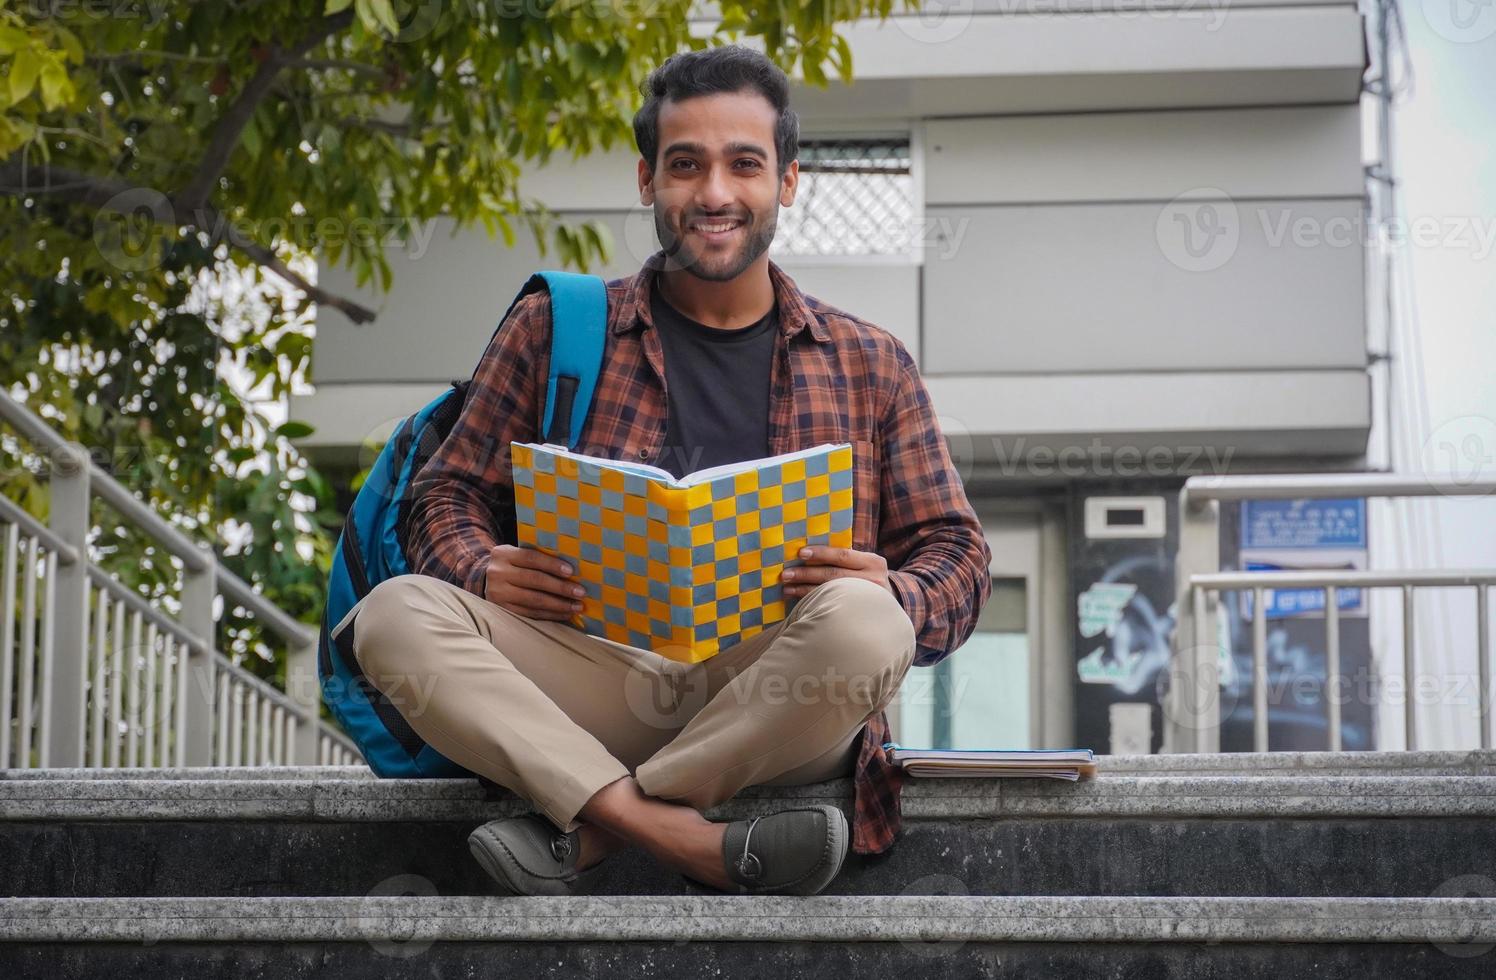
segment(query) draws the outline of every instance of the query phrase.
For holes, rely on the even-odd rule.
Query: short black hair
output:
[[[778,174],[782,177],[790,162],[797,158],[799,145],[799,119],[789,105],[789,81],[784,71],[760,52],[741,45],[729,44],[674,55],[651,71],[641,86],[645,101],[632,120],[637,147],[651,171],[656,167],[659,149],[658,120],[661,104],[667,100],[677,102],[697,96],[753,90],[762,95],[778,113],[775,135]]]

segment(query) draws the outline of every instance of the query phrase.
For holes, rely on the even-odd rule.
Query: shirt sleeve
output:
[[[969,637],[992,589],[989,571],[992,552],[950,457],[926,388],[909,353],[896,343],[897,373],[880,427],[883,459],[880,486],[881,507],[879,548],[890,566],[889,578],[894,592],[914,625],[916,636],[915,665],[930,666],[945,658]]]
[[[476,368],[462,411],[442,444],[413,480],[408,538],[411,570],[445,580],[484,597],[489,554],[496,544],[514,544],[511,441],[536,441],[538,433],[539,376],[548,369],[550,297],[543,289],[519,301],[498,329]]]

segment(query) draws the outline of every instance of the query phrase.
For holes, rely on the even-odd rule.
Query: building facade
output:
[[[1160,739],[1157,682],[1168,656],[1178,487],[1189,474],[1363,469],[1374,416],[1368,339],[1366,209],[1361,92],[1367,61],[1365,26],[1354,2],[1069,0],[970,0],[843,29],[853,47],[856,83],[796,88],[805,174],[795,208],[785,209],[772,255],[807,292],[889,329],[918,360],[960,471],[992,543],[994,596],[967,648],[941,666],[909,675],[895,726],[906,744],[1156,750]],[[516,246],[435,224],[391,254],[394,289],[382,297],[357,289],[344,268],[323,267],[321,282],[378,308],[377,321],[357,327],[330,309],[319,312],[313,367],[315,394],[294,399],[290,414],[317,427],[304,448],[329,469],[353,473],[397,420],[470,371],[509,300],[531,271],[550,266],[523,232]],[[570,220],[597,219],[611,228],[616,247],[603,276],[630,275],[656,247],[651,214],[637,202],[634,152],[621,149],[527,173],[520,190]],[[1222,561],[1276,563],[1272,533],[1314,536],[1315,561],[1356,562],[1353,537],[1292,531],[1354,514],[1257,513],[1224,522]],[[1313,705],[1274,718],[1276,747],[1322,748]],[[1284,652],[1313,658],[1291,607],[1275,620]],[[1371,747],[1370,721],[1345,747]],[[1353,609],[1342,641],[1354,649],[1358,633]]]

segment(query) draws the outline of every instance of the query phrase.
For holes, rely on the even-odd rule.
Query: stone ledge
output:
[[[192,899],[10,899],[0,909],[0,942],[292,942],[465,941],[876,942],[1299,942],[1496,943],[1496,900],[1460,898],[1375,899],[1357,898],[1098,898],[923,896],[810,898],[697,896],[693,897],[486,898],[435,897]]]
[[[1096,755],[1099,771],[1105,775],[1353,775],[1496,776],[1496,749],[1490,750],[1433,750],[1417,751],[1220,753],[1131,755]],[[0,785],[8,781],[99,779],[283,780],[376,779],[366,766],[333,766],[199,767],[0,769]]]
[[[910,820],[981,819],[1008,817],[1321,817],[1496,816],[1496,776],[1202,775],[1143,776],[1106,774],[1082,783],[1027,779],[932,779],[910,781],[903,793],[903,811]],[[0,820],[147,820],[480,821],[530,810],[528,804],[510,795],[489,801],[473,780],[276,779],[137,779],[29,779],[0,782]],[[828,802],[848,807],[852,795],[849,779],[794,787],[752,787],[710,812],[713,817],[730,819],[770,812],[789,803]]]

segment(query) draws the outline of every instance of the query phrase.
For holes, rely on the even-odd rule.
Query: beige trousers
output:
[[[913,625],[891,592],[863,579],[835,579],[802,596],[783,621],[699,664],[685,666],[644,650],[586,634],[566,624],[522,617],[444,581],[421,575],[403,575],[378,584],[351,615],[356,659],[372,685],[386,694],[418,735],[447,758],[522,795],[564,831],[577,827],[577,814],[598,790],[632,773],[646,794],[705,809],[754,784],[798,785],[850,774],[862,726],[891,701],[913,659]]]

